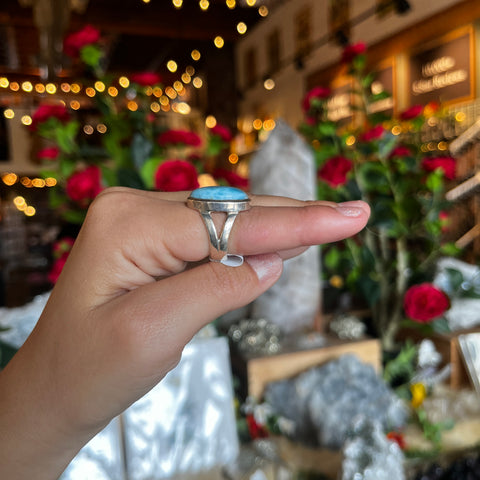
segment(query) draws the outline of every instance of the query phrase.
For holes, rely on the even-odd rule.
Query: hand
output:
[[[178,363],[183,348],[199,329],[222,314],[248,304],[265,291],[279,278],[282,270],[282,260],[301,253],[309,246],[334,241],[353,235],[365,226],[370,210],[363,201],[339,205],[327,202],[303,202],[286,198],[253,196],[251,209],[238,215],[230,236],[228,251],[246,256],[242,267],[234,268],[211,262],[202,262],[209,254],[208,234],[199,213],[185,206],[187,192],[168,194],[114,188],[102,192],[93,203],[67,262],[36,327],[24,345],[0,375],[0,471],[9,479],[50,479],[60,474],[79,449],[111,420],[160,381]]]

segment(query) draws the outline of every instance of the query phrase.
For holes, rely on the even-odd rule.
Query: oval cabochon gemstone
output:
[[[216,200],[220,201],[243,200],[248,200],[249,198],[247,194],[243,191],[237,188],[224,186],[214,186],[210,187],[205,187],[199,188],[191,192],[190,198],[194,199],[203,200]]]

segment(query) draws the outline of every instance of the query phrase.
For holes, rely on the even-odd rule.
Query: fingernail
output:
[[[260,282],[263,282],[268,279],[273,278],[277,278],[281,274],[283,263],[281,259],[278,255],[274,254],[266,254],[260,255],[246,257],[245,260],[255,272]]]
[[[337,205],[336,210],[343,215],[349,217],[357,217],[361,215],[365,212],[362,208],[354,206],[349,206],[350,202],[346,202],[345,203]]]

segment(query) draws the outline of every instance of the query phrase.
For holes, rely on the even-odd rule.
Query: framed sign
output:
[[[339,122],[342,126],[352,121],[353,117],[352,100],[352,81],[350,77],[341,77],[332,82],[331,89],[332,93],[327,103],[328,115],[328,119],[335,122]]]
[[[417,52],[411,55],[409,63],[410,78],[409,85],[409,92],[410,104],[425,104],[432,101],[436,102],[449,103],[471,99],[474,97],[473,30],[470,26],[452,33],[440,39],[429,48]]]
[[[458,341],[465,365],[471,381],[477,392],[480,396],[480,332],[476,333],[471,333],[459,335]]]
[[[329,3],[328,17],[329,31],[330,35],[338,40],[341,39],[347,40],[350,36],[350,31],[351,27],[350,22],[350,0],[330,0]]]

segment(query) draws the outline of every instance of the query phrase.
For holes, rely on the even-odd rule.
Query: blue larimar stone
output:
[[[213,186],[211,187],[205,187],[199,188],[195,190],[191,193],[190,198],[200,200],[228,201],[235,200],[239,201],[244,200],[248,200],[248,195],[243,191],[237,188],[232,187],[220,186]]]

